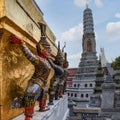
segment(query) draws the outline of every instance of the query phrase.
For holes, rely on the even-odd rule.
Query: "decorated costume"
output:
[[[57,57],[56,55],[54,63],[60,67],[62,69],[63,73],[63,74],[60,75],[56,74],[55,74],[53,79],[51,80],[49,94],[49,103],[47,104],[52,105],[53,105],[53,100],[55,97],[57,89],[59,92],[59,87],[60,77],[62,77],[64,73],[63,65],[63,61],[64,59],[62,53],[60,49],[60,43],[58,43],[58,48]]]
[[[64,73],[62,77],[62,89],[59,95],[60,97],[63,93],[64,95],[64,93],[66,89],[66,83],[67,85],[66,81],[67,82],[68,73],[67,69],[69,65],[68,61],[67,60],[67,53],[64,53],[64,60],[63,65]]]
[[[61,96],[63,95],[66,88],[66,79],[68,78],[66,78],[68,74],[67,75],[67,70],[64,70],[68,67],[67,54],[60,50],[60,43],[58,43],[58,48],[57,57],[56,55],[54,63],[61,67],[64,72],[63,73],[61,76],[57,74],[54,75],[54,80],[53,78],[50,85],[49,98],[49,105],[53,105],[53,101],[54,97],[56,101],[57,99],[58,101],[59,97],[63,97]]]
[[[35,71],[31,79],[29,80],[28,85],[28,86],[25,93],[23,97],[17,98],[14,100],[12,108],[13,107],[24,107],[25,109],[25,120],[29,120],[32,118],[34,111],[34,109],[35,101],[39,100],[39,107],[40,107],[39,111],[44,111],[49,110],[49,107],[46,106],[46,103],[48,91],[50,86],[50,82],[53,77],[55,73],[59,75],[63,74],[63,70],[58,66],[53,63],[52,60],[50,60],[51,51],[49,43],[46,40],[46,26],[43,24],[39,24],[41,29],[41,39],[37,44],[36,46],[38,55],[34,55],[25,44],[23,41],[15,36],[11,36],[10,38],[10,42],[14,44],[19,44],[22,46],[22,50],[27,59],[35,66]]]

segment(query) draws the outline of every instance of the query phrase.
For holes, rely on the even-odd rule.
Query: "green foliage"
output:
[[[116,70],[120,70],[120,56],[116,58],[115,61],[111,62],[113,63],[111,64],[115,71]]]

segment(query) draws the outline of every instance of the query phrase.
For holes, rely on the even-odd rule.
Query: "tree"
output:
[[[113,63],[111,64],[115,71],[116,70],[120,70],[120,56],[116,58],[115,61],[111,62]]]

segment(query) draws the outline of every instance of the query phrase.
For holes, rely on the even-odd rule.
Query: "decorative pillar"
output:
[[[102,85],[102,96],[101,111],[100,115],[102,116],[109,117],[113,116],[112,115],[114,110],[114,106],[115,92],[116,85],[113,81],[113,80],[110,75],[107,75],[105,79],[103,84]]]
[[[102,85],[102,101],[101,108],[104,109],[110,109],[114,107],[114,98],[116,85],[113,81],[111,77],[109,76],[110,75],[106,76],[106,78],[103,84]]]

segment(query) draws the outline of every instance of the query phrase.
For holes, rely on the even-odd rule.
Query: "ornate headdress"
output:
[[[67,53],[65,51],[64,55],[65,59],[64,60],[63,66],[64,68],[68,68],[69,64],[67,58]]]
[[[40,40],[36,45],[37,52],[40,53],[42,49],[43,51],[44,47],[45,46],[49,46],[50,48],[50,44],[47,42],[46,37],[46,25],[42,23],[38,23],[40,27],[41,31],[41,35]]]
[[[55,58],[55,63],[58,65],[63,65],[61,64],[64,60],[64,58],[62,53],[60,49],[60,42],[58,42],[58,50],[57,54]]]

